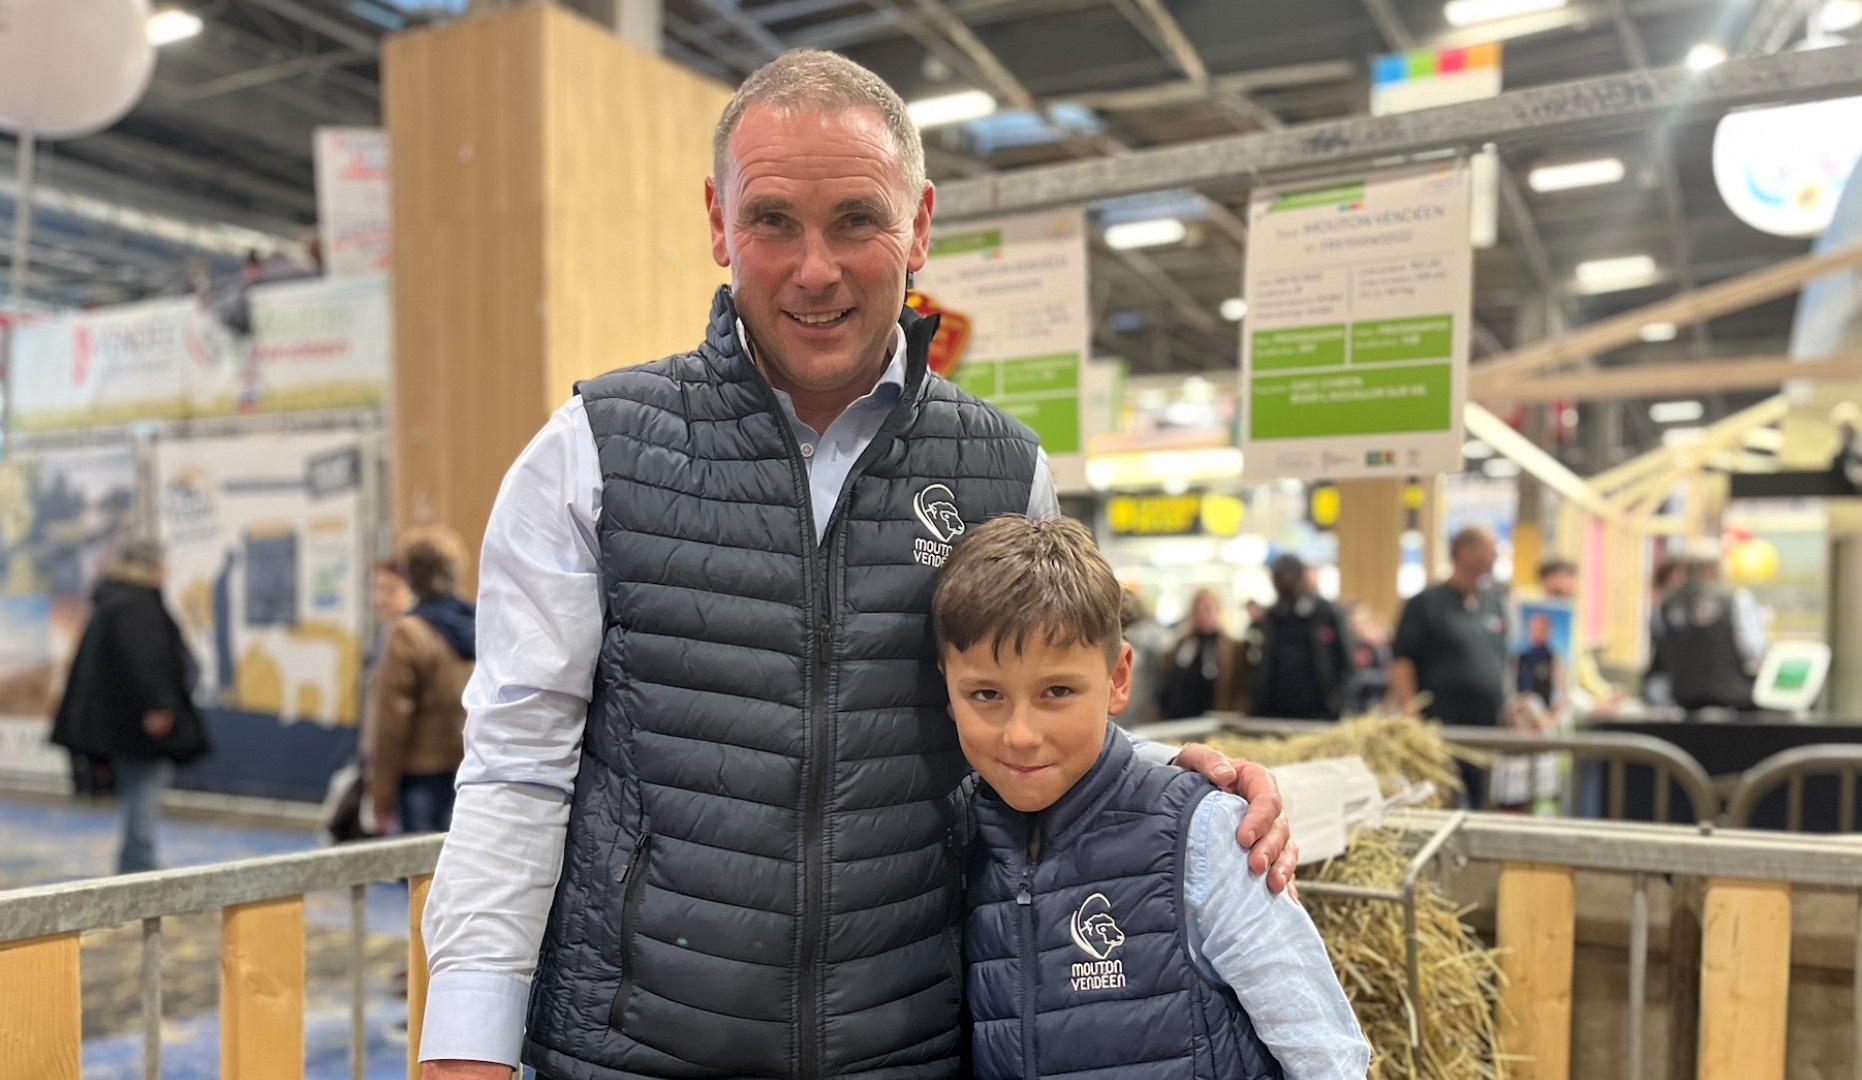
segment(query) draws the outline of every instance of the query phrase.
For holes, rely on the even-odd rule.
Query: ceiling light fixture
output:
[[[1568,6],[1568,0],[1451,0],[1445,5],[1444,16],[1450,25],[1458,28],[1520,16],[1558,10]]]
[[[1659,424],[1682,423],[1693,423],[1702,419],[1705,414],[1704,404],[1697,400],[1683,400],[1657,403],[1651,406],[1649,415],[1652,421]]]
[[[1615,157],[1543,166],[1533,169],[1528,176],[1529,186],[1536,192],[1545,193],[1612,184],[1622,181],[1627,174],[1623,161]]]
[[[1817,25],[1823,32],[1832,34],[1843,33],[1862,25],[1862,0],[1826,0],[1817,16]]]
[[[1223,301],[1220,306],[1220,313],[1223,318],[1232,322],[1239,322],[1245,318],[1248,310],[1248,305],[1246,300],[1242,298],[1232,298]]]
[[[1520,476],[1522,471],[1521,466],[1509,459],[1499,457],[1495,457],[1486,461],[1482,467],[1482,472],[1490,479],[1510,479]]]
[[[1173,217],[1149,220],[1123,223],[1105,227],[1104,236],[1106,244],[1115,251],[1169,245],[1181,242],[1188,233],[1182,220]]]
[[[1577,282],[1584,291],[1592,293],[1610,292],[1640,287],[1655,281],[1657,267],[1654,259],[1647,254],[1617,258],[1594,260],[1581,263],[1576,268]]]
[[[172,44],[198,36],[204,27],[201,18],[189,12],[171,8],[158,11],[150,16],[146,25],[147,39],[152,46],[159,47]]]
[[[1470,439],[1464,444],[1463,453],[1466,458],[1472,460],[1486,460],[1495,456],[1495,452],[1490,445],[1480,439]]]
[[[907,104],[908,115],[915,125],[921,129],[966,122],[989,116],[997,111],[997,103],[994,97],[982,90],[971,90],[923,99]]]
[[[1724,63],[1728,57],[1724,47],[1711,43],[1696,44],[1688,53],[1685,62],[1688,68],[1696,72],[1702,72]]]
[[[1684,447],[1698,445],[1705,441],[1706,431],[1703,427],[1670,428],[1662,433],[1662,442],[1665,447]]]
[[[1646,343],[1660,343],[1674,341],[1678,335],[1678,326],[1673,323],[1652,323],[1644,326],[1640,331],[1641,340]]]

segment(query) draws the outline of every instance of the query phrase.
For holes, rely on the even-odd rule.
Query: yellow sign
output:
[[[1204,496],[1202,503],[1202,527],[1208,534],[1220,537],[1234,537],[1239,535],[1246,515],[1246,507],[1242,500],[1234,496],[1211,493]]]
[[[1110,533],[1115,536],[1169,536],[1192,535],[1200,531],[1202,520],[1203,497],[1197,493],[1171,496],[1114,496],[1107,502],[1107,520]]]
[[[1310,517],[1313,524],[1321,529],[1330,529],[1337,525],[1341,515],[1341,495],[1336,487],[1327,485],[1313,488],[1310,493],[1309,506]]]

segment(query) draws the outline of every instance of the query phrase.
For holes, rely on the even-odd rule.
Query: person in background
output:
[[[1665,630],[1662,610],[1669,597],[1686,583],[1689,572],[1689,561],[1680,555],[1666,555],[1658,564],[1652,577],[1648,623],[1650,660],[1643,679],[1642,698],[1653,705],[1674,705],[1670,674],[1660,666],[1666,661],[1660,642]]]
[[[391,624],[377,672],[370,735],[365,753],[368,790],[378,834],[442,832],[451,828],[455,777],[463,756],[464,707],[461,698],[476,661],[475,609],[456,594],[467,551],[458,535],[443,527],[429,526],[409,530],[397,546],[397,563],[416,604]]]
[[[66,689],[54,720],[52,741],[76,754],[111,760],[123,825],[117,872],[132,873],[157,869],[156,831],[161,791],[172,782],[173,768],[208,753],[208,737],[191,695],[199,670],[161,596],[165,577],[163,548],[148,541],[127,544],[94,592],[92,616],[79,643]]]
[[[1553,558],[1542,563],[1539,569],[1539,581],[1546,598],[1570,602],[1573,606],[1573,655],[1571,659],[1571,688],[1578,692],[1579,707],[1595,711],[1608,711],[1624,699],[1624,692],[1605,678],[1598,666],[1594,652],[1580,631],[1583,624],[1576,610],[1578,576],[1575,564],[1562,558]]]
[[[1542,613],[1533,615],[1528,622],[1528,647],[1517,657],[1516,692],[1535,695],[1543,706],[1553,709],[1560,701],[1559,688],[1563,680],[1559,659],[1551,644],[1552,630],[1550,618]]]
[[[1506,606],[1489,581],[1498,553],[1494,533],[1478,525],[1458,532],[1451,543],[1452,574],[1447,581],[1424,589],[1406,604],[1397,629],[1391,675],[1391,704],[1394,709],[1421,714],[1451,726],[1498,726],[1506,694],[1509,648]],[[1471,805],[1483,806],[1484,785],[1481,772],[1462,762],[1462,776]],[[1418,707],[1418,695],[1427,693],[1428,701]]]
[[[373,805],[366,792],[366,755],[375,727],[377,673],[395,622],[414,606],[414,597],[397,564],[391,559],[376,563],[372,576],[371,603],[378,625],[377,633],[364,655],[360,687],[361,712],[356,757],[332,778],[331,799],[326,805],[325,830],[334,843],[348,842],[374,836]]]
[[[1717,554],[1700,554],[1690,561],[1686,583],[1668,595],[1658,612],[1660,631],[1655,638],[1656,652],[1650,668],[1667,674],[1674,703],[1687,711],[1710,708],[1752,710],[1754,680],[1766,647],[1763,625],[1749,592],[1728,590],[1720,582],[1720,561]]]
[[[1254,680],[1250,713],[1264,718],[1298,720],[1337,720],[1343,715],[1354,670],[1352,635],[1339,609],[1315,592],[1303,561],[1296,555],[1284,554],[1274,562],[1271,573],[1278,600],[1256,623],[1262,638],[1262,656]]]
[[[1389,631],[1386,625],[1365,604],[1355,603],[1348,606],[1348,624],[1353,640],[1353,666],[1355,674],[1352,685],[1350,713],[1367,714],[1383,708],[1389,695],[1390,669],[1393,661]]]
[[[1248,699],[1245,666],[1240,643],[1221,632],[1220,600],[1211,589],[1198,589],[1192,600],[1189,628],[1172,647],[1166,660],[1160,710],[1163,720],[1200,717],[1210,712],[1248,712]]]
[[[1166,654],[1170,646],[1168,631],[1157,622],[1145,601],[1129,588],[1121,589],[1120,621],[1124,639],[1134,652],[1130,706],[1123,715],[1125,726],[1136,727],[1155,722],[1159,719],[1159,701]]]

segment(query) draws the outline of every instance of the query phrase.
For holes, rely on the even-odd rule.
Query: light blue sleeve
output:
[[[1060,517],[1056,486],[1045,450],[1038,450],[1030,495],[1030,502],[1026,516],[1032,520],[1052,520]]]
[[[1230,985],[1260,1037],[1282,1067],[1287,1080],[1364,1080],[1369,1070],[1370,1050],[1337,978],[1324,945],[1308,915],[1294,900],[1269,893],[1265,879],[1248,872],[1248,851],[1235,844],[1235,834],[1246,813],[1245,801],[1218,791],[1206,797],[1192,817],[1183,873],[1189,944],[1193,959],[1206,976]]]

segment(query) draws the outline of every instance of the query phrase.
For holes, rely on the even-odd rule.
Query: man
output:
[[[874,75],[830,53],[788,53],[749,78],[719,120],[706,196],[717,262],[731,269],[698,352],[586,382],[511,468],[487,528],[481,574],[478,668],[467,690],[468,726],[455,815],[425,921],[433,976],[422,1051],[427,1078],[505,1080],[519,1054],[554,1080],[628,1080],[698,1076],[948,1078],[960,1069],[958,894],[949,798],[965,771],[932,645],[929,611],[936,569],[965,532],[1002,513],[1056,516],[1052,481],[1030,431],[926,373],[933,323],[902,311],[907,275],[926,260],[935,193],[923,177],[922,146],[899,98]],[[1273,787],[1244,765],[1240,787],[1258,815],[1238,835],[1277,884],[1292,870]],[[1181,759],[1233,783],[1234,767],[1206,748]]]
[[[1338,720],[1343,713],[1355,668],[1353,639],[1341,611],[1314,591],[1305,564],[1297,555],[1284,554],[1274,562],[1271,573],[1278,600],[1257,623],[1263,636],[1262,660],[1255,677],[1251,714],[1274,719],[1307,720]]]
[[[1659,626],[1651,668],[1667,675],[1674,704],[1688,710],[1716,708],[1752,710],[1755,677],[1766,648],[1763,626],[1750,593],[1729,591],[1720,584],[1720,561],[1717,552],[1703,552],[1690,559],[1685,583],[1669,594],[1656,614]]]
[[[1577,566],[1569,560],[1554,558],[1542,563],[1539,571],[1541,587],[1547,598],[1569,602],[1574,605],[1574,637],[1571,675],[1573,686],[1580,696],[1578,708],[1593,711],[1606,711],[1614,708],[1625,696],[1622,690],[1608,681],[1599,668],[1592,648],[1587,646],[1581,633],[1582,621],[1578,619],[1575,609],[1578,581]]]
[[[163,603],[164,552],[155,542],[128,543],[94,592],[92,615],[81,638],[54,723],[52,741],[79,755],[111,762],[123,825],[118,874],[157,870],[156,830],[161,792],[172,780],[174,766],[204,755],[209,749],[207,733],[191,698],[198,671],[179,628]]]

